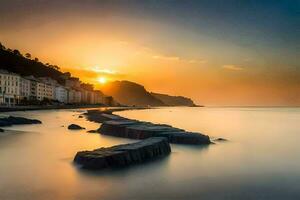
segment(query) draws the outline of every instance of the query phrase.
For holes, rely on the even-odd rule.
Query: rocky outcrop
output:
[[[118,102],[123,105],[132,106],[166,106],[163,102],[152,95],[141,85],[133,82],[127,81],[115,81],[107,84],[105,84],[100,88],[103,93],[109,96],[111,96]]]
[[[78,152],[74,158],[74,162],[78,164],[83,168],[90,169],[99,169],[112,168],[125,167],[133,164],[137,164],[142,163],[155,158],[168,155],[171,151],[170,146],[166,138],[162,137],[154,137],[135,143],[120,145],[115,146],[107,148],[102,148],[91,151],[86,151]]]
[[[136,139],[144,139],[152,137],[165,137],[170,143],[183,144],[194,144],[192,145],[210,144],[211,142],[209,136],[198,133],[188,132],[182,129],[172,127],[172,126],[161,124],[154,124],[152,123],[126,119],[127,120],[112,120],[103,122],[101,126],[98,130],[101,134],[127,138]]]
[[[68,126],[68,129],[73,130],[77,130],[86,129],[76,124],[72,124]]]
[[[92,110],[88,110],[86,114],[85,115],[87,116],[88,120],[99,123],[101,123],[105,121],[112,120],[119,120],[126,119],[117,115],[113,115],[108,109],[108,111]]]
[[[87,133],[98,133],[98,131],[96,130],[88,130]]]
[[[32,124],[41,124],[42,122],[38,120],[34,119],[29,119],[21,117],[16,117],[10,116],[8,117],[0,118],[0,127],[7,126],[17,125]]]
[[[182,96],[173,96],[165,94],[153,93],[152,91],[151,95],[152,95],[163,102],[165,105],[170,106],[196,106],[192,99]]]

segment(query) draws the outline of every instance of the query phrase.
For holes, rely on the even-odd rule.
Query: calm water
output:
[[[165,123],[192,131],[202,132],[214,137],[224,137],[230,141],[204,147],[193,147],[177,145],[172,145],[172,154],[168,157],[158,161],[117,171],[91,172],[78,169],[71,163],[75,153],[80,150],[90,150],[103,146],[109,146],[122,143],[132,142],[132,140],[123,139],[86,133],[86,131],[70,131],[65,127],[71,123],[76,123],[85,127],[89,130],[98,128],[99,124],[88,122],[83,118],[79,118],[80,110],[14,112],[14,115],[40,119],[44,121],[42,125],[11,126],[5,135],[0,132],[0,200],[21,200],[86,199],[208,199],[300,199],[300,108],[163,108],[163,109],[141,110],[121,112],[119,114],[126,117],[160,123]]]

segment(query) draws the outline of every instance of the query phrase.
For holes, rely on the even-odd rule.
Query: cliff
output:
[[[165,104],[169,106],[196,106],[196,104],[189,98],[181,96],[171,96],[166,94],[152,93],[151,94],[151,95],[160,100]]]
[[[160,100],[155,97],[148,92],[143,86],[133,82],[127,81],[115,81],[107,84],[100,89],[107,95],[112,96],[115,100],[121,104],[131,106],[164,106],[165,104]]]

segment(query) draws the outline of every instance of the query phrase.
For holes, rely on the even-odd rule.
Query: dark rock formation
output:
[[[90,169],[97,169],[112,168],[125,167],[134,164],[138,164],[159,157],[167,155],[171,152],[170,146],[166,139],[162,137],[153,137],[140,142],[115,146],[107,148],[102,148],[91,151],[86,151],[78,152],[74,158],[74,162],[78,164],[83,168]]]
[[[118,102],[123,105],[134,106],[164,106],[165,104],[160,100],[155,97],[148,92],[143,86],[133,82],[127,81],[115,81],[104,85],[101,89],[104,93],[105,94],[111,96]]]
[[[144,139],[152,137],[163,137],[167,138],[170,143],[185,144],[211,144],[209,136],[204,135],[199,133],[193,133],[167,125],[148,123],[150,122],[143,122],[132,120],[126,119],[128,120],[112,120],[103,122],[99,130],[98,130],[101,134],[127,138],[136,139]]]
[[[229,140],[222,138],[218,138],[213,141],[221,142],[225,142]]]
[[[17,117],[9,116],[10,117],[0,118],[0,127],[7,126],[16,125],[33,124],[41,124],[42,122],[38,120],[34,119],[29,119],[21,117]]]
[[[0,128],[0,132],[5,132],[3,131],[5,130]]]
[[[173,126],[162,124],[155,124],[148,122],[144,122],[136,120],[131,120],[111,113],[115,110],[108,109],[103,111],[97,110],[89,110],[86,114],[88,119],[102,124],[97,131],[101,134],[127,138],[136,139],[145,139],[151,137],[166,137],[170,143],[185,144],[195,144],[193,145],[210,144],[211,142],[209,136],[198,133],[188,132],[182,129],[171,127]]]
[[[196,106],[196,105],[192,100],[192,99],[186,97],[180,96],[173,96],[165,94],[153,93],[150,94],[152,95],[163,102],[165,105],[170,106]]]
[[[89,120],[94,122],[101,123],[105,121],[112,120],[117,120],[126,119],[117,115],[113,115],[111,112],[107,111],[108,112],[96,110],[88,110],[86,114],[88,119]]]
[[[98,133],[98,131],[96,130],[91,130],[87,131],[87,133]]]
[[[80,126],[75,124],[72,124],[68,126],[68,129],[73,130],[77,130],[86,129]]]

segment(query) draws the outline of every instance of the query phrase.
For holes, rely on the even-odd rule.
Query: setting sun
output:
[[[104,84],[107,82],[107,78],[103,77],[99,77],[98,80],[99,83]]]

